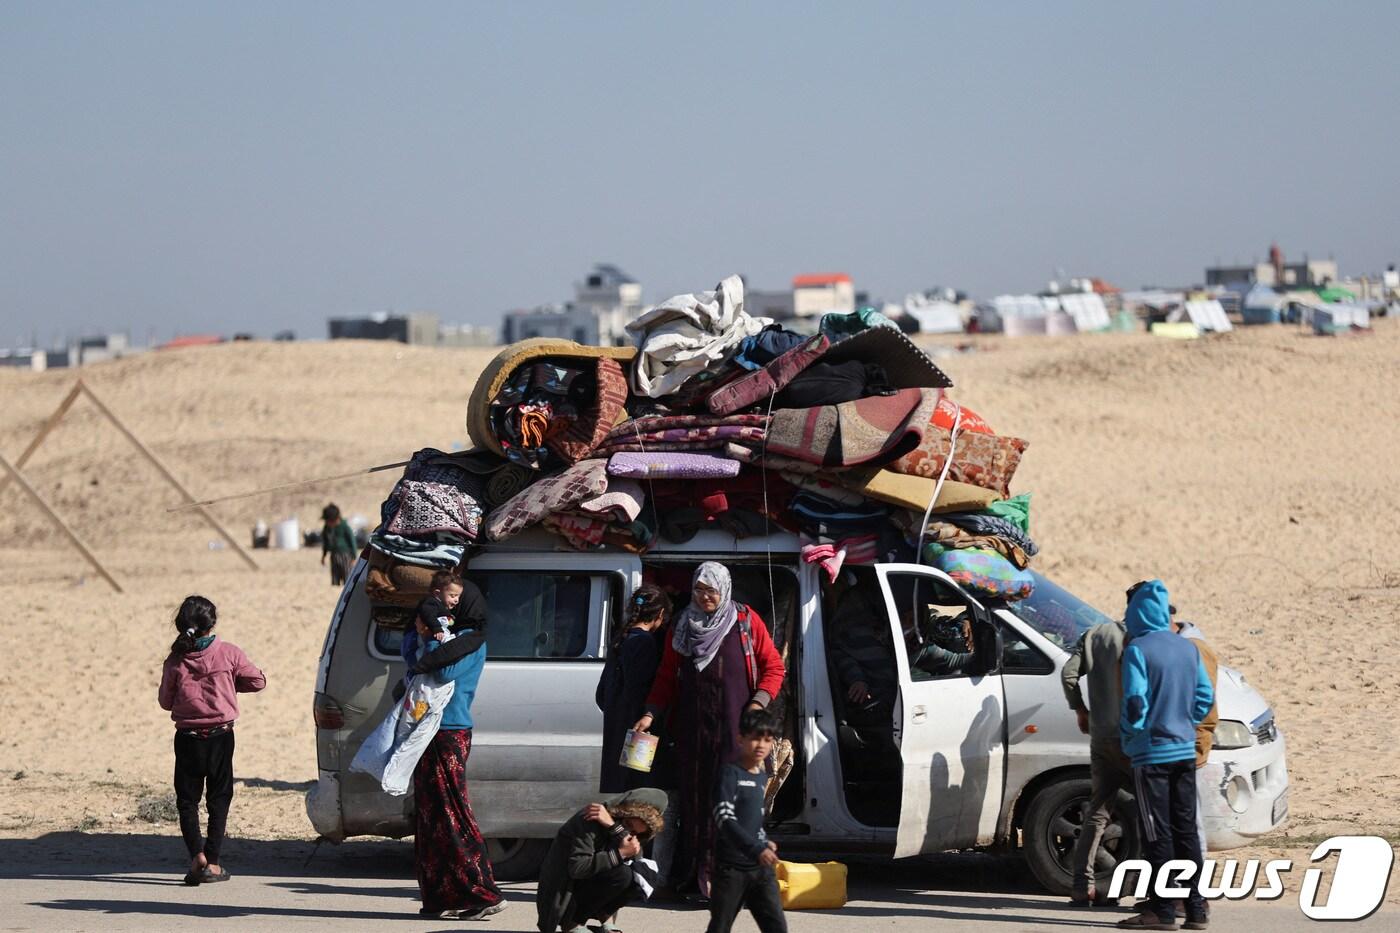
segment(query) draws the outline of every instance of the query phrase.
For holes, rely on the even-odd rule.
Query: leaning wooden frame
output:
[[[12,477],[102,577],[118,592],[124,592],[116,580],[103,566],[92,551],[24,476],[22,469],[68,412],[80,396],[86,396],[94,406],[136,449],[184,499],[184,506],[196,510],[253,571],[259,569],[257,563],[229,532],[195,497],[175,476],[170,470],[115,414],[80,377],[13,464],[0,454],[0,464],[5,472],[0,477],[0,491],[4,490]]]

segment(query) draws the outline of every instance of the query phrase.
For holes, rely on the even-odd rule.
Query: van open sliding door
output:
[[[903,769],[902,798],[895,857],[990,844],[994,839],[1005,777],[1005,706],[1000,674],[998,636],[986,612],[940,571],[914,564],[888,564],[875,567],[887,609],[898,676],[900,701],[893,716]]]

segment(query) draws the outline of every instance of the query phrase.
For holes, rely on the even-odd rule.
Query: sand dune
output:
[[[1038,567],[1108,612],[1118,612],[1128,583],[1160,575],[1184,614],[1273,702],[1290,743],[1292,832],[1307,835],[1338,829],[1395,833],[1400,822],[1399,667],[1400,552],[1389,532],[1400,525],[1400,327],[1383,320],[1373,334],[1327,340],[1284,328],[1252,329],[1190,343],[1111,334],[1011,342],[978,337],[978,351],[939,359],[958,385],[953,394],[999,430],[1032,442],[1013,488],[1033,493],[1032,530],[1043,548]],[[179,499],[107,424],[81,403],[26,470],[40,489],[92,544],[128,590],[113,595],[11,484],[0,495],[0,622],[9,661],[0,674],[0,760],[7,791],[0,799],[0,834],[74,828],[86,818],[108,828],[130,824],[141,795],[164,793],[171,765],[169,722],[154,702],[159,666],[173,633],[168,619],[182,596],[200,591],[220,605],[223,631],[267,670],[269,690],[246,700],[239,730],[239,772],[249,781],[234,809],[232,832],[270,836],[309,834],[295,786],[315,776],[310,700],[316,659],[335,595],[314,553],[256,552],[261,571],[249,572],[192,513],[167,513]],[[156,353],[84,369],[81,374],[199,495],[214,496],[401,459],[417,447],[466,444],[463,413],[475,373],[492,353],[419,349],[379,343],[252,343]],[[293,515],[310,525],[327,499],[370,517],[395,477],[391,473],[219,505],[215,511],[243,541],[254,521]],[[73,372],[0,373],[0,449],[14,458],[72,382]]]

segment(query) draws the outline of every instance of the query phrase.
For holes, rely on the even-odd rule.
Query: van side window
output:
[[[986,628],[984,623],[975,623],[973,609],[960,594],[937,579],[922,575],[893,573],[887,577],[904,637],[911,681],[922,681],[952,677],[969,677],[986,673],[990,666],[984,656],[987,650],[987,638],[978,638],[979,632],[973,627]]]
[[[555,660],[597,657],[598,652],[589,626],[595,605],[604,610],[615,603],[605,595],[612,591],[614,582],[608,574],[502,570],[472,571],[468,577],[480,588],[486,606],[488,660]],[[374,627],[374,646],[377,652],[393,657],[398,654],[404,631],[376,623]]]

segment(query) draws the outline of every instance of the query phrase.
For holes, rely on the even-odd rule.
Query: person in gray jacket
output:
[[[601,921],[600,930],[613,930],[610,920],[624,904],[636,898],[646,899],[657,884],[655,865],[641,857],[643,845],[662,830],[662,813],[667,803],[665,791],[643,787],[582,808],[560,828],[542,865],[537,894],[538,929],[543,933],[588,933],[587,921]]]
[[[1080,731],[1090,736],[1091,797],[1073,853],[1072,872],[1072,904],[1106,904],[1108,898],[1095,890],[1097,852],[1119,791],[1133,791],[1132,767],[1121,749],[1119,724],[1122,701],[1121,664],[1127,631],[1122,620],[1098,625],[1085,632],[1061,670],[1062,684],[1067,701],[1076,714]],[[1081,677],[1086,682],[1089,704],[1086,708],[1081,690]],[[1142,584],[1137,583],[1127,591],[1129,600]]]

